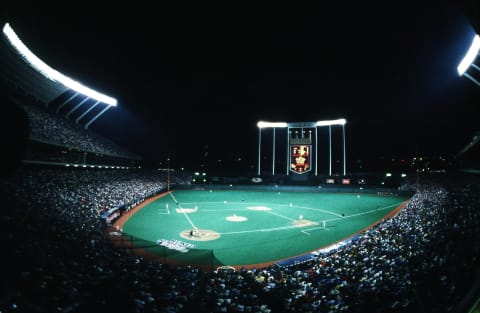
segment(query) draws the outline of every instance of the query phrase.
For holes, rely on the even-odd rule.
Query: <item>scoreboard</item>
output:
[[[290,158],[291,162],[290,166],[290,170],[296,173],[302,174],[311,171],[311,151],[312,145],[290,145]]]

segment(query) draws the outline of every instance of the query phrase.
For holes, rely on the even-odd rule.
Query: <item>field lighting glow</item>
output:
[[[472,43],[467,53],[460,63],[457,68],[458,73],[460,76],[464,74],[468,68],[474,61],[477,56],[480,49],[480,39],[479,35],[475,35],[473,39]]]
[[[333,120],[319,121],[315,124],[318,126],[325,126],[340,125],[344,125],[346,124],[346,120],[344,119],[336,119],[338,120]]]
[[[117,100],[87,87],[55,70],[45,63],[28,49],[19,38],[7,22],[3,27],[3,31],[10,43],[25,60],[35,69],[49,80],[63,84],[66,87],[83,94],[89,97],[112,106],[117,106]]]
[[[260,128],[283,128],[288,127],[288,123],[284,122],[270,122],[260,121],[257,123],[257,127]]]

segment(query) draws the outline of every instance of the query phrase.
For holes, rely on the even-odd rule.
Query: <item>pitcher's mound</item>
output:
[[[227,222],[228,221],[235,222],[242,222],[247,220],[247,218],[242,216],[232,215],[234,216],[230,216],[226,217]]]
[[[202,229],[196,229],[198,230],[192,232],[191,228],[190,230],[185,230],[180,233],[180,236],[185,239],[197,241],[206,241],[215,240],[219,238],[221,234],[212,230]]]

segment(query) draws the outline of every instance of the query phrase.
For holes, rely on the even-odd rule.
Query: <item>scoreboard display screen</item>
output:
[[[291,145],[290,150],[290,158],[291,162],[290,166],[290,170],[296,173],[302,174],[311,170],[311,145]]]

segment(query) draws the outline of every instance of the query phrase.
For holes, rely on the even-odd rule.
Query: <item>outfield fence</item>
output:
[[[414,192],[411,191],[399,190],[395,188],[347,186],[330,186],[326,185],[310,186],[296,185],[298,186],[286,185],[244,185],[222,184],[196,184],[194,185],[175,185],[175,189],[182,190],[241,190],[264,191],[288,191],[311,192],[336,193],[348,193],[369,194],[380,195],[403,196],[412,196]]]

